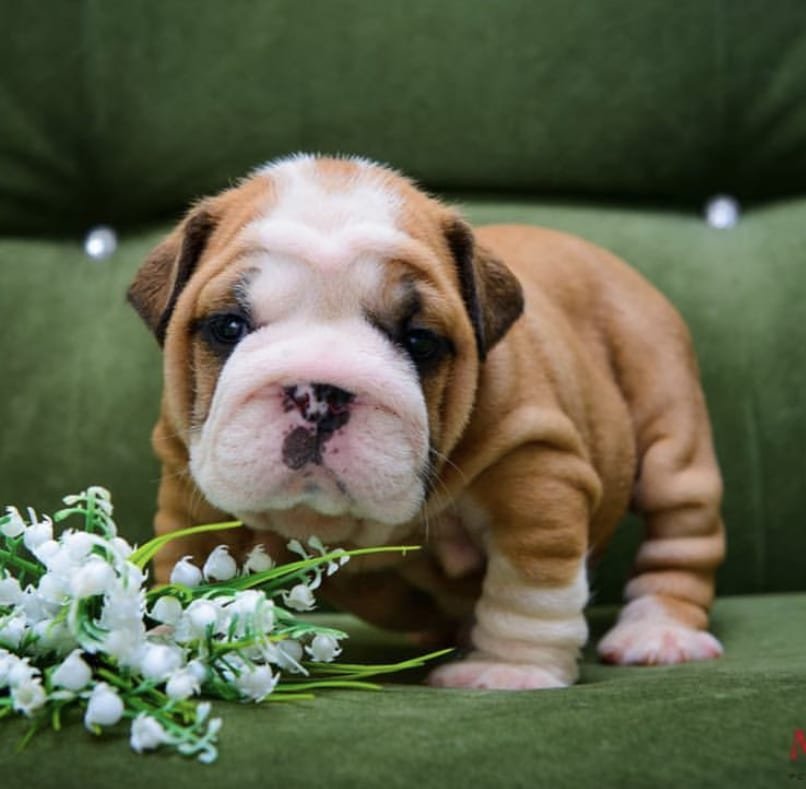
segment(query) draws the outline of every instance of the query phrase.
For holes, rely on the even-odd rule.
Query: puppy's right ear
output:
[[[167,327],[179,296],[193,273],[217,221],[208,202],[202,202],[188,213],[184,219],[150,254],[139,270],[127,292],[127,299],[154,334],[161,347],[164,343]]]

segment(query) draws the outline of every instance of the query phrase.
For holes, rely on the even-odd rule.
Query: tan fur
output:
[[[377,295],[380,310],[404,274],[415,279],[428,295],[429,318],[451,333],[457,356],[424,384],[432,439],[438,453],[437,479],[420,519],[405,530],[431,548],[384,573],[389,557],[357,563],[331,581],[330,597],[373,622],[407,628],[453,628],[457,617],[468,614],[481,591],[484,554],[496,553],[516,569],[525,588],[562,590],[575,582],[589,554],[599,555],[630,504],[645,517],[648,531],[627,590],[627,600],[653,599],[667,620],[685,628],[704,629],[714,589],[714,572],[725,554],[720,514],[721,482],[712,447],[709,423],[689,335],[679,315],[649,283],[612,255],[575,237],[530,226],[490,226],[475,230],[474,272],[488,332],[496,333],[496,319],[516,297],[507,269],[516,275],[526,296],[526,310],[481,363],[445,229],[457,215],[390,171],[387,183],[403,196],[403,230],[434,255],[390,262],[385,292]],[[270,178],[255,178],[203,204],[218,221],[170,320],[165,340],[165,394],[153,444],[164,465],[155,527],[159,533],[228,516],[208,506],[188,475],[187,435],[192,424],[203,418],[218,374],[215,364],[190,343],[188,324],[223,298],[245,265],[237,233],[273,200]],[[171,564],[185,552],[200,557],[223,538],[215,536],[173,547],[156,566],[157,579],[165,580]],[[324,181],[337,190],[354,164],[324,159],[318,166]],[[254,541],[265,541],[275,556],[282,551],[282,538],[262,533],[232,536],[224,536],[240,552]],[[177,257],[182,227],[156,251],[164,259]],[[152,301],[160,301],[160,283],[141,283]],[[520,678],[518,688],[555,683]],[[619,659],[619,645],[612,643],[607,659]],[[154,265],[144,267],[141,278],[156,277]],[[629,626],[646,609],[631,609]],[[452,564],[452,545],[460,558]]]

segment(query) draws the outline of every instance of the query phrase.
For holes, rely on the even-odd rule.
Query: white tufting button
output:
[[[740,215],[740,205],[736,199],[728,195],[716,195],[707,202],[705,209],[705,216],[706,220],[710,226],[716,229],[728,229],[733,227],[738,223]]]
[[[107,226],[98,226],[91,229],[87,234],[84,241],[84,249],[87,256],[94,260],[98,261],[103,260],[111,256],[117,250],[117,236],[114,230]]]

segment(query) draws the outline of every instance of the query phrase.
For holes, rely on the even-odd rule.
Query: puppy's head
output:
[[[197,487],[212,504],[252,525],[298,536],[314,529],[330,540],[381,541],[383,530],[414,519],[441,464],[458,440],[471,413],[480,363],[522,311],[521,287],[508,269],[476,246],[469,227],[456,214],[392,171],[365,161],[300,156],[267,165],[233,189],[199,203],[144,263],[129,291],[130,301],[165,348],[164,418],[187,447],[190,472]]]

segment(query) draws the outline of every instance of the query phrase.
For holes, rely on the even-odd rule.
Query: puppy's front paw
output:
[[[633,664],[662,665],[718,658],[724,651],[719,641],[707,631],[694,629],[673,622],[655,623],[634,621],[619,623],[601,640],[598,646],[598,653],[605,662],[627,665]]]
[[[549,670],[534,665],[505,662],[471,655],[468,659],[447,664],[436,669],[429,675],[429,684],[438,687],[486,689],[504,690],[525,690],[567,687],[574,678],[564,678]]]

